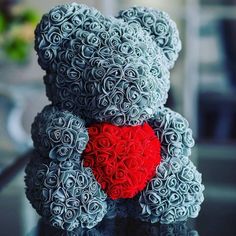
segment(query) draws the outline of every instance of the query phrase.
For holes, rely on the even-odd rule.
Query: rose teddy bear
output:
[[[194,142],[187,120],[179,114],[164,106],[166,102],[170,85],[169,78],[169,71],[174,65],[181,47],[179,36],[175,23],[162,11],[141,7],[134,7],[120,12],[117,17],[105,17],[98,10],[76,3],[56,6],[43,16],[35,31],[35,47],[41,68],[45,71],[44,82],[46,86],[46,94],[51,102],[36,117],[32,125],[32,135],[34,150],[30,161],[26,168],[26,195],[32,205],[45,221],[55,227],[70,231],[76,228],[93,228],[104,218],[113,218],[117,216],[131,216],[152,223],[158,222],[166,224],[197,216],[202,202],[204,187],[201,183],[201,175],[189,158]]]

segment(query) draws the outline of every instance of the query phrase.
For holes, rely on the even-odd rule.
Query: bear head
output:
[[[87,122],[108,122],[117,125],[140,125],[155,114],[159,108],[166,103],[169,87],[169,71],[173,66],[181,47],[179,36],[175,23],[171,20],[167,14],[161,11],[140,7],[134,7],[120,12],[117,17],[104,17],[99,11],[80,4],[73,3],[57,6],[43,16],[35,31],[36,38],[35,43],[35,48],[38,54],[39,64],[46,72],[44,79],[46,86],[46,93],[51,103],[63,110],[68,110],[81,117]]]

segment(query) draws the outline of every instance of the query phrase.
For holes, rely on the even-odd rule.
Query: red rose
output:
[[[94,136],[99,134],[99,126],[93,125],[95,126],[90,126],[88,129],[89,135]]]
[[[114,200],[120,198],[120,197],[123,193],[122,192],[123,189],[121,185],[117,184],[118,185],[113,185],[110,187],[109,188],[109,197]]]
[[[107,149],[111,148],[113,145],[109,139],[110,138],[104,137],[99,137],[98,136],[97,141],[98,148],[102,148]]]
[[[109,158],[111,154],[104,152],[99,152],[99,150],[96,156],[97,156],[97,162],[102,163],[106,163]]]
[[[84,158],[84,166],[87,167],[91,167],[92,168],[94,166],[95,160],[93,157],[94,156],[87,156],[85,160]]]

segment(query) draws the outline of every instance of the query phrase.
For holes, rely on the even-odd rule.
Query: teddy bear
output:
[[[189,124],[184,117],[165,106],[170,86],[169,75],[181,49],[181,43],[176,25],[165,12],[143,7],[133,7],[122,11],[115,17],[105,17],[97,10],[81,4],[72,3],[56,6],[43,16],[35,31],[35,49],[38,55],[38,63],[45,72],[44,81],[46,88],[46,94],[51,103],[44,108],[35,118],[31,130],[34,147],[32,157],[25,170],[26,195],[32,205],[43,219],[51,225],[61,229],[71,231],[78,227],[91,229],[104,219],[109,219],[119,216],[124,217],[131,216],[146,222],[167,224],[197,216],[204,198],[201,175],[189,158],[194,142]]]

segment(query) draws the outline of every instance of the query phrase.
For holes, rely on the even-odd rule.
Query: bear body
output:
[[[117,215],[130,216],[151,222],[170,223],[197,216],[202,202],[204,187],[201,183],[201,175],[189,159],[194,142],[187,120],[177,113],[163,106],[166,102],[170,85],[169,80],[169,71],[173,66],[181,48],[181,44],[176,26],[166,13],[148,8],[134,7],[120,12],[117,17],[106,18],[98,11],[83,5],[73,3],[57,6],[43,16],[35,31],[35,48],[38,54],[39,64],[46,73],[44,80],[46,87],[46,93],[51,103],[37,115],[32,126],[32,137],[35,149],[34,154],[26,169],[26,194],[32,205],[43,218],[52,225],[61,229],[72,230],[79,227],[92,228],[104,218],[111,218]]]

